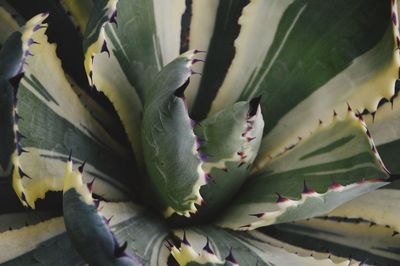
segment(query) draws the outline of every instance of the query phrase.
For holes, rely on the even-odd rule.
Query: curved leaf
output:
[[[89,173],[98,178],[99,182],[95,188],[96,192],[110,199],[125,198],[124,192],[130,181],[125,178],[130,171],[133,163],[129,163],[129,153],[108,134],[83,106],[65,78],[59,61],[56,55],[54,44],[49,44],[45,33],[47,25],[42,23],[48,14],[41,14],[31,19],[21,31],[14,34],[7,42],[2,51],[1,77],[4,82],[12,78],[11,83],[14,87],[13,127],[14,133],[12,137],[15,146],[15,150],[12,156],[13,167],[13,185],[20,199],[28,205],[34,208],[36,199],[43,198],[46,192],[50,190],[62,190],[62,166],[67,159],[72,149],[76,155],[75,160],[80,162],[87,160]],[[6,141],[10,142],[9,137]]]
[[[400,97],[396,96],[379,107],[375,113],[371,113],[364,115],[365,122],[366,122],[379,152],[385,164],[390,171],[395,174],[400,174],[400,161],[397,155],[400,150]]]
[[[346,220],[334,221],[336,220],[312,219],[308,221],[303,221],[287,224],[282,224],[264,228],[261,230],[269,235],[289,244],[303,248],[303,251],[296,251],[301,254],[306,255],[313,254],[314,250],[317,252],[326,252],[327,250],[333,255],[352,258],[356,260],[362,261],[370,265],[398,265],[400,260],[399,250],[400,244],[400,237],[397,235],[393,236],[393,229],[382,226],[376,225],[371,226],[370,222],[357,220],[356,221]]]
[[[191,70],[192,58],[195,52],[191,51],[182,55],[166,66],[157,76],[153,85],[149,91],[142,122],[142,142],[145,160],[152,187],[158,197],[167,218],[174,213],[188,217],[197,211],[195,204],[201,205],[202,198],[199,193],[200,187],[206,183],[206,176],[202,168],[202,162],[197,149],[197,141],[192,126],[192,122],[188,115],[183,93],[189,81]]]
[[[244,10],[240,20],[241,30],[235,43],[236,53],[231,66],[211,108],[211,114],[238,100],[248,100],[257,95],[262,95],[261,104],[264,116],[268,115],[269,121],[264,130],[265,135],[257,161],[262,167],[270,160],[269,156],[274,156],[295,143],[298,137],[304,137],[318,126],[318,118],[327,123],[333,109],[343,115],[347,101],[356,110],[362,111],[366,109],[372,112],[376,110],[379,101],[383,98],[390,99],[394,93],[394,84],[398,76],[399,54],[395,47],[397,28],[392,25],[391,1],[342,0],[328,5],[318,0],[280,1],[259,1],[253,0]]]
[[[180,230],[174,232],[181,240],[180,248],[172,247],[171,253],[176,258],[179,265],[250,265],[331,265],[349,265],[348,259],[335,258],[335,263],[328,258],[301,257],[284,249],[279,246],[271,244],[275,240],[257,232],[235,232],[216,228],[209,226],[189,227],[184,232]],[[225,262],[222,258],[226,257]]]
[[[71,14],[74,20],[77,24],[81,32],[84,33],[86,28],[86,25],[89,19],[90,14],[93,4],[93,0],[62,0],[61,2]]]
[[[259,104],[259,98],[256,98],[249,102],[239,102],[206,119],[195,127],[195,133],[200,141],[199,151],[204,161],[202,167],[211,181],[199,189],[205,204],[200,207],[197,217],[202,217],[208,219],[212,218],[217,214],[227,205],[246,179],[250,172],[250,168],[257,154],[261,141],[264,123]]]
[[[2,46],[7,39],[14,31],[18,30],[19,26],[17,22],[8,11],[4,7],[0,5],[0,47]]]
[[[347,116],[341,120],[335,115],[331,124],[325,126],[321,125],[316,132],[276,159],[264,168],[260,170],[244,184],[240,193],[226,212],[217,223],[220,226],[243,230],[247,230],[275,223],[280,223],[303,219],[327,213],[342,204],[366,192],[386,184],[383,179],[387,178],[387,173],[372,141],[368,136],[368,131],[362,121],[354,116],[349,110]]]
[[[20,229],[4,232],[0,234],[0,248],[8,252],[0,252],[0,262],[3,265],[34,265],[38,264],[43,265],[87,265],[75,250],[66,232],[62,217],[58,217],[47,221],[25,227]],[[163,227],[151,220],[147,220],[146,216],[142,216],[142,212],[138,207],[131,203],[111,203],[101,202],[101,214],[107,217],[114,216],[109,222],[112,230],[116,232],[118,239],[119,237],[118,232],[129,232],[129,226],[136,221],[146,220],[151,227],[157,228],[161,231]],[[126,239],[119,239],[124,241],[126,240],[130,241],[127,249],[133,250],[133,244],[132,239],[135,235],[122,234]],[[142,240],[149,240],[151,235],[146,235]],[[158,249],[153,249],[154,254],[158,254]],[[136,252],[140,253],[143,250],[139,248]],[[140,228],[135,229],[140,231]]]
[[[97,207],[91,195],[92,184],[82,184],[82,177],[83,165],[74,172],[72,168],[72,160],[68,160],[66,167],[64,181],[63,204],[63,209],[65,225],[68,235],[74,247],[81,256],[91,265],[140,265],[138,259],[125,252],[127,245],[126,241],[122,246],[118,241],[109,227],[107,218],[100,216],[97,211]]]
[[[400,200],[400,181],[397,181],[377,190],[370,192],[344,204],[326,215],[330,217],[344,217],[354,219],[363,219],[377,224],[383,226],[388,226],[400,234],[400,208],[399,204]]]
[[[138,161],[142,164],[142,154],[139,130],[144,100],[157,72],[179,54],[180,28],[180,20],[185,8],[183,0],[157,1],[100,0],[96,2],[86,30],[84,39],[85,67],[90,84],[103,91],[113,104],[121,119]]]

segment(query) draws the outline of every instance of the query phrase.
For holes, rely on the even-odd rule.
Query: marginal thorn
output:
[[[336,117],[337,117],[338,114],[337,114],[336,110],[333,110],[333,116]]]
[[[372,119],[373,124],[374,123],[376,114],[376,111],[375,111],[371,113]]]
[[[187,246],[191,246],[188,240],[187,241],[186,233],[184,230],[183,236],[182,243],[186,245]]]
[[[68,161],[71,162],[72,160],[72,149],[71,149],[68,157]]]
[[[238,263],[234,257],[233,255],[232,248],[231,248],[229,253],[227,257],[225,258],[226,262],[231,262],[233,264],[238,264]]]
[[[283,197],[277,192],[276,191],[276,196],[277,194],[278,198],[276,202],[278,203],[282,203],[288,201],[288,199]]]
[[[101,53],[104,52],[105,52],[109,55],[107,56],[110,57],[110,53],[108,47],[107,46],[107,42],[105,41],[104,40],[101,48]]]
[[[195,63],[201,62],[205,63],[205,60],[199,59],[192,59],[192,64],[197,64]]]
[[[392,237],[393,237],[400,234],[399,232],[395,231],[392,233]]]
[[[214,253],[210,246],[209,238],[207,236],[207,241],[205,246],[204,246],[203,250],[210,254],[214,254]]]
[[[308,187],[305,180],[304,181],[303,194],[311,194],[315,192],[314,190]]]
[[[30,179],[32,178],[27,175],[27,173],[26,175],[20,167],[18,167],[18,170],[20,178],[26,177]]]
[[[260,104],[261,99],[261,95],[257,97],[256,97],[251,100],[250,100],[249,104],[249,108],[248,115],[249,118],[252,117],[257,114],[257,111]]]
[[[115,249],[114,253],[115,257],[119,258],[120,257],[124,256],[125,251],[127,247],[127,241],[125,241],[121,246],[117,246]]]
[[[254,214],[249,214],[249,216],[253,216],[257,218],[260,218],[264,216],[264,213],[258,213]]]
[[[202,53],[206,53],[206,51],[196,49],[192,52],[195,54]]]
[[[78,171],[82,174],[86,163],[86,159],[84,162],[83,160],[83,163],[78,167]]]
[[[352,109],[349,103],[347,101],[347,105],[348,109],[347,107],[348,112],[351,112],[352,110]]]
[[[93,180],[91,182],[87,183],[87,186],[89,193],[92,193],[93,189],[93,186],[95,179],[94,177]]]

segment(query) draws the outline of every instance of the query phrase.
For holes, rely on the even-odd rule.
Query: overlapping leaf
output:
[[[352,199],[366,192],[377,188],[385,184],[383,180],[387,177],[387,173],[372,141],[368,136],[368,132],[364,123],[349,110],[345,118],[340,119],[335,115],[332,122],[328,125],[320,125],[319,129],[305,140],[300,142],[253,176],[245,183],[240,193],[227,211],[217,223],[222,226],[236,229],[247,230],[275,223],[287,222],[307,218],[326,213],[343,203]]]

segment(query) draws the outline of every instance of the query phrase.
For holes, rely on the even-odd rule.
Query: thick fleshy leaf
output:
[[[8,11],[4,7],[0,5],[0,48],[11,34],[15,31],[18,30],[19,26],[17,22]]]
[[[399,235],[394,235],[393,229],[378,225],[374,225],[367,221],[345,219],[339,220],[312,219],[308,221],[303,221],[287,224],[283,224],[266,227],[260,230],[271,236],[292,245],[301,247],[306,250],[297,250],[298,254],[309,255],[318,252],[325,252],[329,251],[333,255],[352,258],[364,262],[369,265],[399,265],[400,257],[400,239]]]
[[[380,106],[375,113],[363,115],[366,122],[379,152],[383,161],[389,170],[394,174],[400,174],[400,160],[397,155],[399,154],[400,150],[400,97],[396,96],[389,101]]]
[[[74,171],[72,161],[69,160],[66,165],[64,180],[63,203],[63,210],[65,226],[69,237],[76,251],[91,265],[140,265],[139,260],[126,252],[127,242],[123,244],[119,243],[108,224],[108,218],[99,215],[95,201],[92,198],[91,192],[93,183],[82,184],[82,176],[83,166]]]
[[[129,138],[137,159],[141,162],[142,156],[139,129],[144,100],[157,72],[179,54],[180,30],[181,15],[184,11],[184,0],[156,1],[101,0],[96,2],[86,30],[84,42],[85,62],[85,67],[90,83],[105,94],[113,104],[121,119]]]
[[[344,118],[340,119],[335,115],[332,122],[325,126],[321,124],[319,128],[306,139],[301,141],[289,151],[279,157],[248,179],[236,199],[231,205],[228,210],[217,223],[220,226],[243,230],[247,230],[271,224],[298,220],[324,214],[332,210],[338,206],[366,192],[387,184],[382,180],[387,177],[387,173],[366,128],[364,123],[349,110]]]
[[[206,61],[202,70],[202,77],[197,89],[196,87],[192,93],[196,96],[191,110],[194,118],[198,120],[205,118],[207,111],[219,88],[223,82],[227,71],[235,54],[235,48],[232,44],[239,34],[240,28],[238,24],[238,20],[242,12],[244,6],[248,4],[250,0],[222,0],[217,2],[218,6],[216,11],[214,26],[211,37],[208,43]],[[200,4],[195,4],[195,12],[202,12],[206,7],[213,9],[215,4],[206,3]],[[196,43],[191,44],[191,39],[188,44],[196,49],[202,49],[192,45],[197,45],[198,40],[195,39]],[[201,36],[201,45],[209,36]],[[197,28],[193,34],[198,34],[197,30],[202,30]],[[249,100],[258,95],[253,95]],[[206,17],[210,17],[207,13]],[[203,5],[199,7],[196,5]]]
[[[1,0],[8,3],[9,6],[14,9],[16,13],[23,19],[22,23],[18,23],[21,25],[39,13],[48,12],[49,14],[46,20],[49,24],[46,33],[49,37],[49,42],[57,44],[56,51],[58,56],[60,57],[63,69],[83,88],[88,89],[88,81],[87,81],[83,64],[82,35],[77,28],[76,24],[72,21],[71,17],[62,5],[61,0],[32,0],[28,1],[22,0]]]
[[[21,229],[4,232],[0,234],[0,246],[2,250],[8,250],[0,253],[0,263],[5,263],[1,265],[35,265],[38,263],[41,265],[87,265],[75,249],[66,233],[63,218],[59,217],[35,225],[27,226]],[[161,223],[143,210],[132,203],[111,203],[101,202],[101,207],[100,214],[106,217],[113,217],[109,222],[111,228],[120,241],[128,241],[128,250],[144,258],[151,257],[153,262],[159,259],[159,262],[166,261],[166,255],[161,255],[169,252],[166,249],[161,252],[162,244],[154,245],[154,249],[144,249],[143,244],[139,246],[140,241],[144,240],[147,245],[150,238],[153,244],[158,241],[162,241],[167,232]],[[141,230],[143,224],[155,231],[142,231],[143,238],[139,238],[137,232]],[[143,264],[149,265],[146,261],[139,257]],[[162,265],[162,263],[157,263],[151,265]],[[160,238],[154,237],[159,234]],[[132,232],[136,234],[129,234]]]
[[[85,31],[87,22],[88,22],[91,10],[93,6],[93,0],[62,0],[61,2],[65,7],[71,15],[74,21],[75,21],[79,28],[79,29],[83,34]]]
[[[172,247],[171,252],[176,259],[179,265],[240,265],[244,266],[251,265],[330,265],[351,265],[346,258],[331,258],[325,257],[315,258],[310,256],[302,257],[288,251],[280,246],[275,240],[255,231],[246,233],[229,231],[216,228],[209,226],[201,226],[185,229],[184,233],[181,229],[174,232],[181,240],[180,248]]]
[[[399,55],[395,45],[397,34],[397,28],[392,26],[391,2],[397,1],[351,0],[343,0],[328,4],[317,0],[301,1],[285,1],[275,0],[261,1],[253,0],[244,9],[239,22],[241,29],[235,44],[236,52],[229,70],[211,108],[211,114],[221,109],[225,106],[239,100],[248,100],[257,95],[262,95],[261,106],[265,117],[270,117],[264,131],[265,137],[262,144],[258,164],[265,165],[274,156],[295,143],[298,137],[304,137],[318,126],[318,118],[327,123],[333,109],[343,115],[347,101],[356,110],[361,112],[365,109],[373,112],[382,98],[390,99],[394,93],[394,83],[398,77]]]
[[[217,214],[228,204],[250,173],[250,168],[257,154],[261,141],[264,123],[259,104],[259,98],[256,98],[249,102],[239,102],[227,108],[203,121],[195,127],[195,133],[199,140],[199,151],[204,161],[202,167],[208,176],[210,181],[199,190],[202,196],[205,204],[200,207],[198,216],[207,219],[213,218]]]
[[[47,37],[45,33],[47,25],[42,23],[48,14],[41,14],[31,19],[21,31],[13,34],[1,51],[1,76],[2,82],[10,82],[14,87],[13,129],[14,133],[12,137],[15,147],[12,156],[13,170],[13,185],[19,198],[29,206],[34,207],[36,199],[43,198],[46,192],[52,190],[62,190],[63,166],[72,149],[74,153],[74,161],[80,162],[87,160],[88,172],[93,176],[98,178],[98,184],[95,188],[96,193],[101,194],[110,199],[124,198],[127,187],[130,183],[129,178],[133,178],[129,152],[114,140],[84,107],[64,76],[60,62],[56,56],[55,45],[47,43]]]
[[[158,201],[167,217],[175,213],[189,217],[193,213],[197,211],[195,204],[201,205],[202,198],[199,193],[200,187],[206,184],[207,177],[202,168],[202,161],[198,151],[197,140],[193,130],[192,122],[188,114],[184,97],[184,91],[191,75],[191,68],[195,51],[189,51],[176,59],[165,67],[157,76],[153,85],[149,91],[144,111],[142,127],[142,142],[145,160],[152,188],[158,197]]]
[[[388,226],[400,234],[400,181],[396,181],[375,191],[370,192],[342,205],[326,215],[330,217],[343,217],[351,219],[362,219],[367,220],[382,226]]]

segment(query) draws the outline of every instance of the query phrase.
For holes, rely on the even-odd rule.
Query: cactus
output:
[[[113,0],[9,1],[0,1],[0,193],[0,260],[5,265],[350,265],[398,265],[400,261],[399,188],[400,114],[398,93],[400,60],[397,1],[345,0],[329,2],[313,0],[168,0]]]

